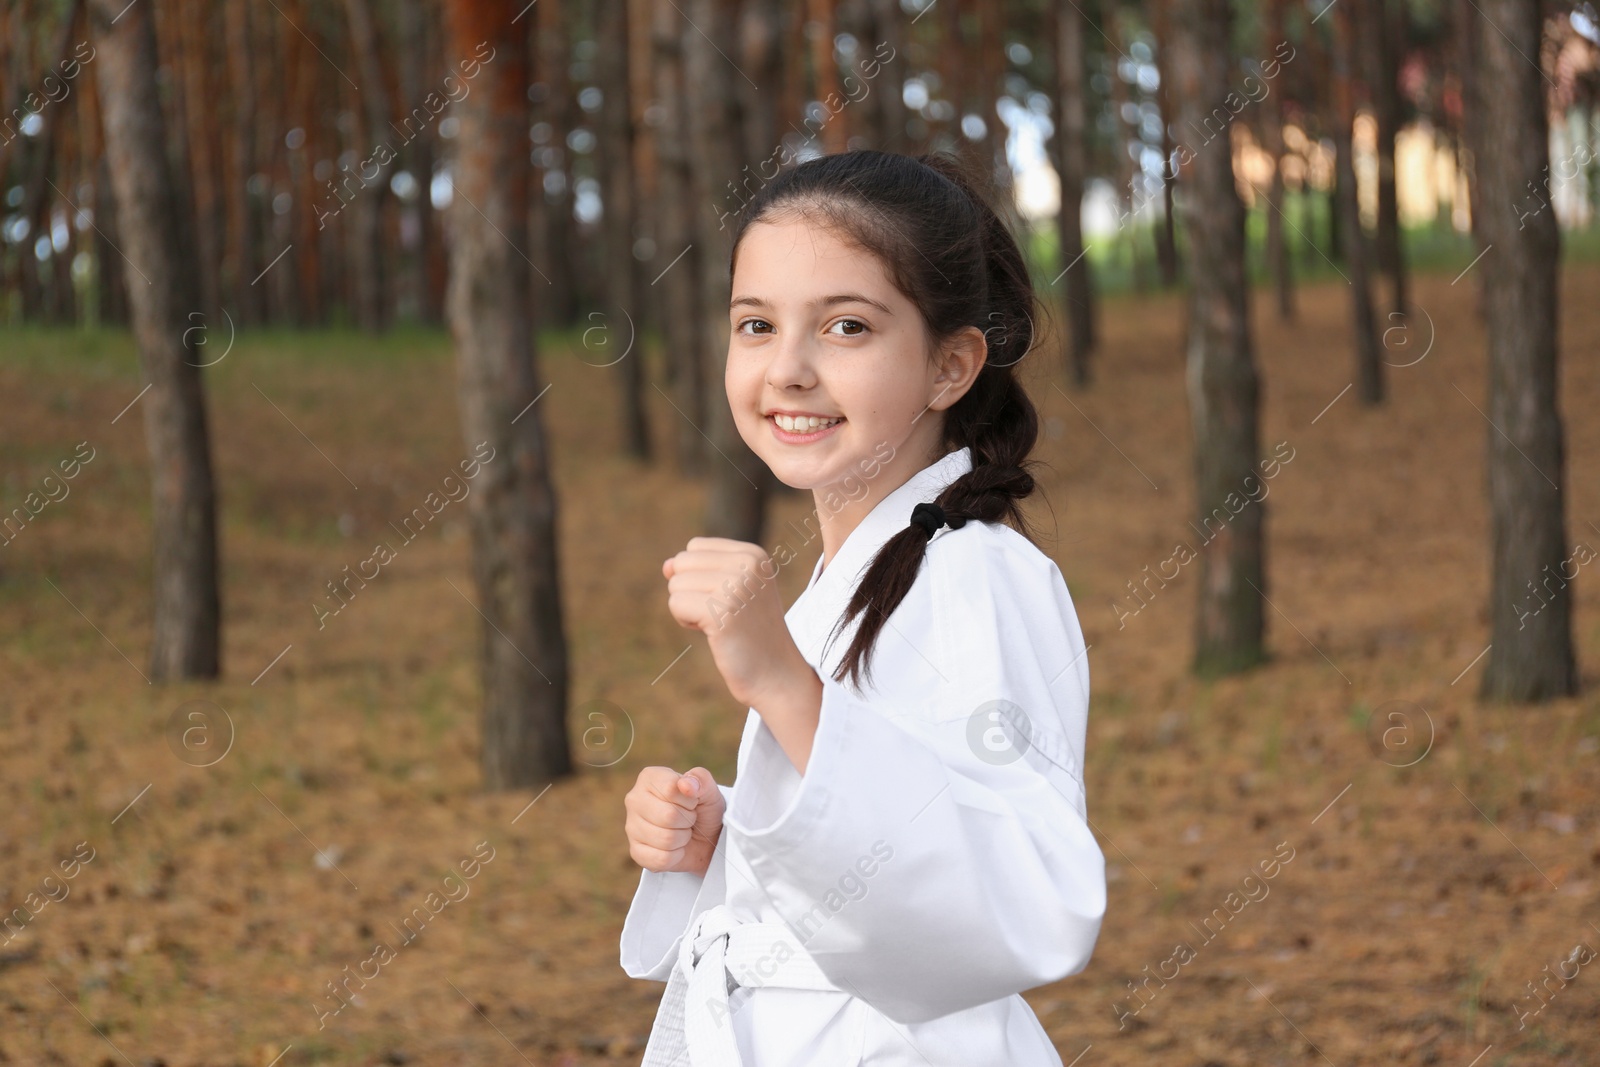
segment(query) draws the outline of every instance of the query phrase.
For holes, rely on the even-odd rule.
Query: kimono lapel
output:
[[[828,643],[830,633],[842,617],[857,583],[880,549],[890,538],[907,526],[916,503],[934,500],[946,486],[972,469],[971,448],[963,447],[928,465],[881,499],[846,539],[824,569],[819,557],[808,585],[786,614],[786,621],[805,660],[821,672],[826,658],[830,668],[844,653],[859,617]]]

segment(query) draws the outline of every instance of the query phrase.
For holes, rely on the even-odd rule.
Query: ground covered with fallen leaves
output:
[[[459,431],[446,335],[245,334],[207,374],[220,497],[225,619],[222,682],[149,686],[149,487],[136,360],[124,335],[10,331],[0,345],[0,501],[8,512],[77,454],[76,476],[0,553],[0,908],[37,907],[24,926],[0,933],[0,1064],[298,1064],[587,1065],[637,1063],[663,986],[627,979],[618,966],[618,932],[638,879],[622,834],[622,797],[643,765],[705,766],[730,782],[745,712],[725,695],[706,649],[668,617],[659,563],[697,533],[704,486],[676,475],[665,454],[679,414],[652,388],[649,410],[663,459],[647,467],[619,457],[612,378],[576,339],[541,353],[550,392],[539,404],[553,446],[578,774],[542,789],[486,795],[477,769],[478,618],[462,502],[450,502],[409,542],[393,528],[472,453]],[[1194,567],[1136,601],[1128,588],[1195,540],[1178,297],[1110,299],[1094,388],[1070,391],[1049,348],[1030,355],[1031,388],[1045,418],[1035,526],[1066,577],[1092,651],[1087,783],[1091,819],[1109,861],[1110,908],[1086,972],[1027,994],[1067,1064],[1576,1066],[1600,1055],[1600,743],[1600,586],[1589,563],[1569,586],[1584,693],[1540,708],[1480,706],[1474,692],[1487,658],[1486,359],[1470,275],[1453,285],[1454,270],[1416,280],[1414,316],[1388,322],[1387,403],[1363,409],[1353,388],[1344,285],[1306,288],[1293,326],[1255,299],[1265,453],[1292,454],[1267,484],[1269,664],[1217,682],[1190,676]],[[1576,263],[1565,270],[1561,330],[1568,546],[1600,550],[1600,268]],[[358,970],[430,894],[463,885],[413,942],[402,946],[337,1014],[328,987]],[[325,590],[387,539],[399,551],[334,615]],[[779,580],[796,596],[820,547],[813,542]],[[777,500],[773,528],[810,510],[808,495]]]

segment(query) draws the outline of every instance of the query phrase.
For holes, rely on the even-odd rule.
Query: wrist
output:
[[[797,655],[794,663],[768,679],[762,688],[752,693],[747,704],[763,715],[785,716],[803,709],[815,709],[820,705],[823,683],[817,671],[802,658]]]

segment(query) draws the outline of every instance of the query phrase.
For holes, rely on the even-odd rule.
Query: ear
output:
[[[945,341],[940,350],[938,372],[932,382],[933,397],[928,406],[934,410],[946,410],[955,404],[971,387],[986,362],[987,344],[983,331],[968,325]]]

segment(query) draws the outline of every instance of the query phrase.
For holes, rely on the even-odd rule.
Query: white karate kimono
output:
[[[669,982],[644,1059],[645,1067],[1000,1067],[1056,1067],[1062,1059],[1020,992],[1081,971],[1090,959],[1106,903],[1103,855],[1087,824],[1082,768],[1089,684],[1085,645],[1067,587],[1055,563],[1010,527],[973,522],[936,532],[915,583],[879,635],[865,692],[831,679],[858,621],[822,650],[862,571],[887,539],[908,525],[913,509],[972,466],[965,447],[928,466],[885,497],[856,528],[785,615],[791,634],[824,683],[819,725],[805,775],[798,774],[755,708],[747,714],[733,786],[719,785],[727,801],[723,829],[706,874],[643,871],[621,934],[621,963],[628,976]]]

